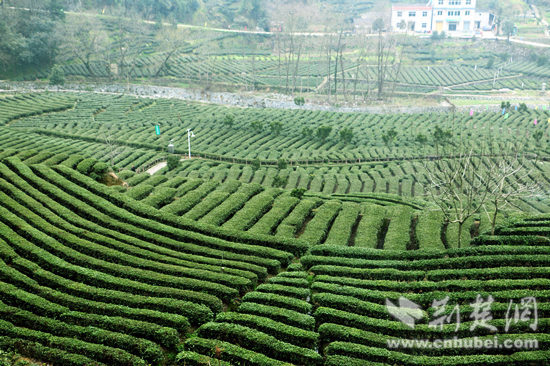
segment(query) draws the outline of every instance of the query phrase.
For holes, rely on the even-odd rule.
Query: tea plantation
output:
[[[550,155],[548,133],[550,113],[545,109],[473,110],[453,113],[397,114],[369,114],[234,108],[173,100],[90,93],[26,93],[0,96],[0,349],[13,351],[27,358],[56,365],[502,365],[550,365]],[[500,214],[494,236],[487,212],[477,212],[462,226],[462,246],[457,246],[458,224],[445,222],[442,212],[431,202],[424,185],[431,172],[441,175],[459,145],[476,153],[475,164],[482,171],[495,160],[512,161],[514,148],[526,155],[525,165],[506,181],[509,186],[536,185],[538,193],[522,197]],[[399,304],[404,298],[420,307],[411,312],[413,327],[390,311],[387,303]],[[146,172],[167,159],[166,147],[172,140],[180,163],[175,167]],[[499,343],[496,348],[455,347],[440,340]],[[491,306],[483,319],[476,316],[480,299]],[[450,133],[449,139],[433,140],[436,126]],[[187,128],[193,129],[191,159],[187,159]],[[422,347],[409,347],[401,340],[422,340]]]

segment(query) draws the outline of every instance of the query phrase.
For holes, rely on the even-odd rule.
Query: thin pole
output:
[[[190,129],[187,129],[188,135],[188,154],[190,160],[191,157],[191,152],[190,137]]]

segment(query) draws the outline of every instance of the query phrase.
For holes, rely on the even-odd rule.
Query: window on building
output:
[[[459,11],[455,11],[455,16],[460,16],[461,12]]]
[[[443,15],[443,11],[438,11],[437,14],[438,15],[440,16]]]
[[[471,0],[466,0],[466,5],[471,5]]]
[[[427,28],[427,23],[422,23],[422,28]]]
[[[415,17],[416,16],[416,12],[414,11],[410,11],[409,13],[409,17]]]
[[[470,11],[466,10],[468,11],[465,11],[465,15],[468,16],[470,15]]]
[[[453,16],[454,12],[452,11],[448,11],[448,16]]]
[[[428,12],[426,11],[425,10],[422,14],[423,18],[424,17],[428,16]]]
[[[444,4],[444,0],[439,0],[438,3],[439,5],[443,5]]]
[[[402,17],[402,11],[398,11],[397,14],[398,17]]]
[[[449,23],[449,31],[456,31],[457,27],[457,23]]]
[[[450,0],[449,3],[449,5],[461,5],[461,0]]]

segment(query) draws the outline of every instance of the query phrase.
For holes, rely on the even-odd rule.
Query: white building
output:
[[[405,32],[406,31],[410,31],[426,33],[431,31],[432,27],[432,7],[429,5],[396,5],[392,6],[391,26],[393,30]]]
[[[480,12],[476,10],[476,0],[431,0],[425,5],[396,5],[392,6],[391,24],[393,30],[399,32],[415,32],[419,33],[444,32],[450,35],[473,34],[477,31],[491,30],[493,26],[494,18],[492,14],[484,12]]]

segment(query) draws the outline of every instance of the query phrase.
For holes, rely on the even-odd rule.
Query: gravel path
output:
[[[447,112],[452,108],[448,103],[442,102],[437,106],[399,106],[391,105],[369,106],[346,106],[338,107],[325,104],[306,103],[303,107],[295,105],[292,97],[287,95],[272,93],[261,94],[257,92],[243,92],[239,94],[227,92],[212,92],[174,87],[131,84],[126,85],[116,84],[67,84],[61,88],[50,86],[44,83],[26,82],[14,82],[0,81],[0,92],[39,92],[43,91],[56,92],[68,92],[97,93],[118,95],[122,94],[139,97],[152,98],[175,99],[248,108],[302,109],[309,110],[339,112],[353,112],[377,114],[416,113]],[[454,96],[495,101],[492,105],[467,104],[457,106],[457,111],[465,112],[471,109],[478,111],[484,111],[488,108],[492,111],[500,111],[500,101],[512,99],[533,103],[537,98],[533,97],[469,95],[463,93],[456,95],[444,95],[452,99]],[[420,96],[430,94],[414,93],[408,94]],[[538,104],[527,104],[532,107]]]

